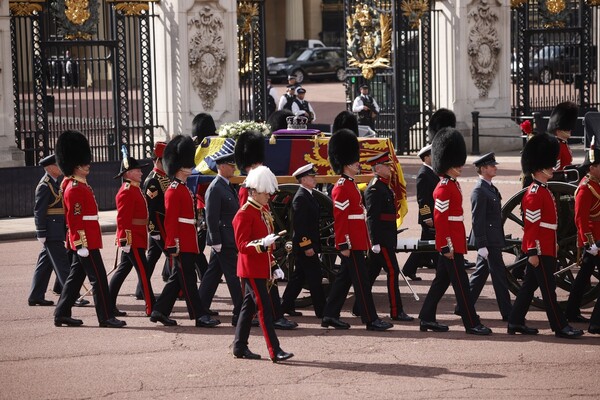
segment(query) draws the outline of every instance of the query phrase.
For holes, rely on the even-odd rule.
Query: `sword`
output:
[[[399,272],[402,277],[406,283],[408,287],[412,293],[415,300],[418,301],[419,301],[419,297],[412,287],[408,281],[406,277],[403,273],[401,269],[399,269]]]
[[[117,246],[115,257],[114,265],[112,270],[108,273],[106,274],[107,278],[117,269],[118,263],[119,246]],[[80,301],[93,290],[93,286],[89,289],[86,288],[85,284],[83,284],[84,289],[87,289],[87,291],[78,298],[77,301]]]
[[[572,264],[574,265],[571,265],[561,269],[558,271],[554,273],[554,277],[555,276],[561,275],[560,274],[565,272],[576,266],[576,264]]]

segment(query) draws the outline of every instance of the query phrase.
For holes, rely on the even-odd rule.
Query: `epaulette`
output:
[[[539,189],[539,185],[537,184],[532,184],[529,191],[531,193],[537,193],[538,189]]]
[[[247,202],[241,207],[241,210],[246,210],[250,204]]]
[[[48,176],[47,175],[43,181],[46,182],[46,183],[50,181],[50,177]]]
[[[174,181],[170,184],[170,186],[168,187],[175,189],[178,187],[179,183],[180,182]]]
[[[131,186],[131,183],[130,182],[125,182],[124,189],[125,190],[129,190]]]
[[[441,185],[448,185],[446,184],[450,181],[449,180],[448,178],[442,178],[440,182]]]
[[[339,178],[336,184],[337,186],[341,186],[345,184],[346,179],[342,177],[340,178]]]
[[[72,182],[72,187],[75,187],[79,185],[79,181],[78,181],[75,179],[73,179]]]

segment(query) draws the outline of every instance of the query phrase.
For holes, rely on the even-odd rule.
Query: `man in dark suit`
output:
[[[295,266],[285,290],[282,299],[282,311],[292,316],[302,316],[300,312],[295,311],[294,303],[301,291],[305,280],[308,284],[315,313],[318,318],[323,318],[323,311],[325,304],[325,296],[322,283],[321,265],[317,254],[321,251],[320,241],[319,224],[320,206],[313,193],[317,183],[315,178],[316,172],[313,164],[309,163],[299,168],[292,174],[298,181],[300,186],[292,201],[293,217],[293,249],[295,257]]]
[[[43,246],[38,258],[32,281],[32,285],[28,300],[29,306],[52,306],[53,302],[44,298],[53,268],[62,289],[69,274],[70,265],[64,244],[66,232],[62,195],[60,191],[61,172],[56,163],[56,159],[53,154],[40,160],[40,164],[44,169],[45,173],[36,188],[35,194],[34,217],[37,239]]]
[[[418,221],[422,229],[421,236],[421,240],[435,240],[435,231],[433,221],[433,211],[434,207],[433,192],[440,179],[438,175],[433,170],[431,166],[431,145],[427,145],[420,150],[418,154],[423,163],[417,175],[416,192],[419,211]],[[438,259],[438,252],[412,252],[409,256],[403,268],[404,275],[414,281],[419,281],[422,279],[416,275],[417,268],[421,266],[436,266]]]
[[[212,247],[207,269],[202,278],[199,293],[202,302],[208,309],[212,301],[222,276],[224,275],[233,303],[232,325],[236,327],[243,299],[242,291],[239,279],[236,274],[237,256],[232,220],[239,209],[239,202],[237,193],[229,181],[235,172],[235,161],[233,152],[224,151],[216,154],[213,158],[217,165],[218,175],[209,185],[205,195],[205,206],[207,230],[207,244]]]
[[[492,183],[492,179],[497,175],[497,164],[494,153],[488,153],[476,160],[474,164],[480,177],[471,195],[472,217],[472,231],[468,244],[477,248],[478,253],[476,267],[470,278],[470,294],[475,304],[485,284],[487,277],[491,274],[492,282],[496,298],[503,321],[507,321],[512,307],[510,300],[505,266],[502,256],[502,248],[505,244],[505,240],[501,216],[501,196],[498,190]]]

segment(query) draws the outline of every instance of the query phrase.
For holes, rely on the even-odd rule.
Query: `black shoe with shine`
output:
[[[414,320],[414,317],[407,315],[404,311],[400,311],[397,316],[392,316],[391,319],[395,321],[400,321],[409,322]]]
[[[221,323],[218,319],[214,319],[212,318],[208,315],[204,315],[197,319],[196,318],[195,326],[198,327],[205,327],[210,328],[215,327]]]
[[[539,332],[539,330],[535,328],[531,328],[526,326],[527,325],[511,324],[509,323],[507,328],[507,332],[509,335],[513,335],[517,333],[520,333],[524,335],[537,335]]]
[[[28,305],[31,306],[53,306],[54,304],[54,302],[49,300],[44,299],[40,299],[38,300],[28,300]]]
[[[107,320],[98,323],[100,327],[116,328],[120,328],[126,326],[126,322],[121,320],[119,320],[113,317]]]
[[[568,317],[567,316],[567,320],[570,322],[588,323],[590,320],[582,315],[580,314],[577,315]]]
[[[298,317],[303,316],[302,312],[301,312],[294,310],[284,310],[283,313],[288,315],[292,317]]]
[[[292,353],[288,353],[280,349],[276,352],[275,356],[271,358],[272,362],[276,363],[279,362],[284,361],[288,359],[293,357],[295,355]]]
[[[113,312],[114,316],[118,317],[122,317],[127,315],[128,314],[124,311],[118,310],[120,309],[115,308]]]
[[[332,327],[335,329],[349,329],[351,325],[337,318],[329,317],[323,317],[322,321],[321,326],[325,328]]]
[[[157,311],[152,311],[151,315],[150,316],[150,321],[154,323],[159,322],[160,322],[165,326],[173,326],[177,325],[177,321],[174,320],[169,318],[163,314]]]
[[[570,339],[579,337],[583,335],[583,330],[577,329],[572,328],[569,324],[559,331],[556,331],[555,334],[556,337],[565,338],[570,338]]]
[[[412,281],[422,281],[422,278],[416,275],[417,274],[413,274],[407,275],[406,274],[404,275]]]
[[[83,325],[83,321],[78,319],[76,319],[69,317],[55,317],[54,320],[54,324],[56,327],[60,327],[63,325],[71,327],[74,327]]]
[[[491,329],[481,324],[479,324],[474,327],[468,328],[466,328],[466,333],[468,334],[481,335],[488,335],[492,333]]]
[[[84,307],[90,304],[90,301],[89,301],[85,299],[77,299],[74,304],[75,307]]]
[[[376,331],[384,331],[389,329],[393,327],[393,324],[387,322],[380,319],[376,319],[366,325],[367,330]]]
[[[467,261],[466,259],[464,262],[464,265],[465,269],[470,269],[475,267],[476,265],[476,263]]]
[[[600,334],[600,325],[598,325],[590,324],[588,330],[589,333],[592,334]]]
[[[248,359],[256,360],[261,359],[261,355],[251,352],[247,347],[245,350],[241,351],[234,351],[233,354],[235,358]]]
[[[440,324],[434,321],[425,321],[421,320],[420,323],[420,331],[425,332],[429,330],[433,331],[434,332],[447,332],[449,329],[449,327],[445,325]]]
[[[292,321],[288,320],[284,317],[283,317],[273,322],[275,329],[287,330],[291,330],[297,328],[298,324]]]

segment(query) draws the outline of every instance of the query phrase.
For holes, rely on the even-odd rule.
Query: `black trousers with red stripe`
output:
[[[149,316],[152,310],[155,300],[150,278],[151,277],[147,267],[147,262],[144,248],[131,248],[129,252],[121,251],[121,257],[120,262],[111,279],[109,285],[109,289],[112,301],[115,308],[117,297],[123,283],[133,268],[135,268],[139,281],[142,287],[142,293],[146,306],[146,314]]]
[[[155,304],[153,309],[169,317],[179,293],[181,291],[185,299],[190,319],[197,319],[204,315],[209,315],[208,309],[202,303],[198,293],[197,278],[195,267],[195,260],[197,255],[193,253],[181,253],[177,256],[171,256],[170,262],[173,267],[169,278]]]
[[[340,254],[341,260],[341,268],[332,285],[324,311],[324,317],[339,318],[341,310],[348,294],[351,283],[352,284],[358,305],[358,309],[363,323],[368,324],[378,318],[373,299],[371,288],[371,284],[365,257],[365,252],[358,250],[351,250],[349,258]]]
[[[556,288],[556,283],[554,275],[556,271],[556,258],[551,256],[543,256],[539,256],[540,263],[536,268],[528,263],[525,273],[523,283],[516,297],[509,319],[509,324],[524,324],[526,315],[533,299],[535,290],[539,287],[541,292],[548,319],[552,330],[557,331],[562,329],[569,324],[557,303]]]
[[[566,316],[570,318],[576,317],[581,314],[580,308],[582,299],[585,292],[589,288],[591,276],[597,267],[600,271],[600,256],[594,256],[588,253],[584,250],[581,263],[581,267],[574,282],[569,295],[566,311]]]
[[[267,289],[267,279],[241,278],[242,289],[246,292],[245,293],[238,322],[236,327],[233,348],[235,354],[241,353],[248,348],[248,341],[253,317],[257,311],[260,324],[271,359],[280,349],[280,345],[273,324],[273,313],[269,291]],[[271,290],[278,290],[275,285]]]
[[[75,251],[69,251],[68,255],[71,260],[71,266],[69,275],[63,289],[55,310],[55,317],[71,317],[72,307],[79,296],[79,292],[87,275],[93,289],[93,296],[97,317],[99,322],[103,322],[114,317],[113,311],[114,307],[110,297],[108,286],[106,270],[99,249],[89,250],[89,257],[80,257]]]
[[[436,274],[422,306],[419,317],[422,321],[431,322],[436,321],[437,306],[451,283],[453,287],[458,305],[461,313],[461,317],[465,328],[471,328],[480,324],[479,318],[475,310],[473,301],[470,293],[469,280],[465,268],[463,254],[454,253],[454,259],[449,259],[442,255],[439,256]]]

